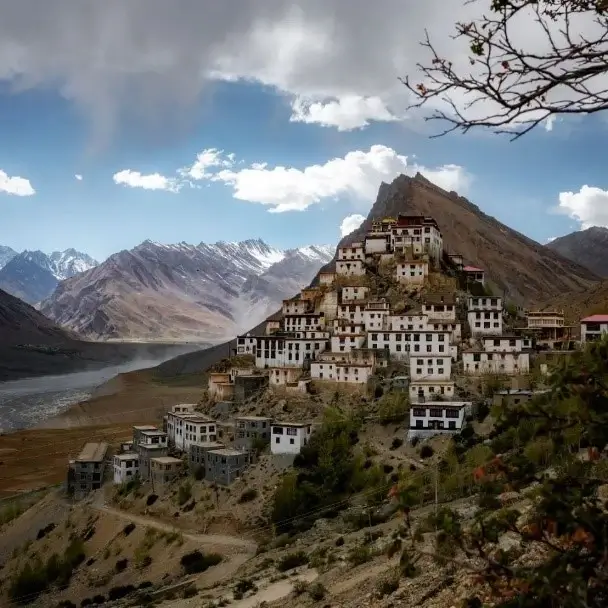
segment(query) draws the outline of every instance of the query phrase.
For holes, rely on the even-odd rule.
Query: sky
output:
[[[431,138],[440,127],[424,120],[424,113],[408,109],[411,99],[398,77],[415,76],[417,63],[428,57],[419,43],[426,29],[457,65],[467,65],[467,49],[450,38],[455,23],[480,8],[460,1],[357,0],[180,0],[180,11],[164,0],[48,0],[0,1],[0,245],[49,252],[73,247],[100,260],[149,239],[163,243],[235,241],[258,237],[279,248],[334,243],[358,225],[374,203],[380,182],[419,171],[442,187],[466,196],[487,214],[541,242],[593,225],[608,225],[608,175],[605,148],[608,123],[602,115],[547,121],[519,140],[482,131]]]

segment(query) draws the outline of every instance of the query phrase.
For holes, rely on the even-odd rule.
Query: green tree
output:
[[[608,442],[608,341],[593,344],[560,365],[552,377],[550,391],[528,402],[500,410],[489,453],[482,451],[488,446],[477,446],[463,457],[472,468],[481,508],[471,525],[464,525],[454,511],[443,508],[433,522],[436,527],[435,548],[438,562],[459,561],[472,558],[484,564],[478,579],[491,589],[493,605],[502,608],[556,606],[567,608],[598,608],[608,605],[608,505],[601,498],[597,488],[608,483],[608,465],[601,455]],[[536,482],[535,497],[528,512],[501,506],[500,494],[506,491],[526,489],[532,482]],[[516,544],[509,549],[496,548],[498,541],[507,531],[516,538]],[[482,606],[481,598],[474,595],[469,599],[469,605]],[[533,559],[515,560],[521,554],[534,555]],[[588,448],[582,458],[579,446]]]

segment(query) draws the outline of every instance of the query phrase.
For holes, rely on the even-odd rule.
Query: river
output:
[[[31,427],[67,409],[74,404],[88,399],[95,389],[118,374],[156,366],[166,359],[147,360],[142,359],[119,365],[111,366],[96,370],[71,373],[63,375],[36,377],[0,383],[0,432],[7,432]]]

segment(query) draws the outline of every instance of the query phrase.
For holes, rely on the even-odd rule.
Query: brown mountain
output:
[[[163,361],[169,356],[174,356],[193,349],[195,345],[186,347],[182,345],[99,343],[84,341],[77,335],[58,326],[31,306],[0,289],[0,382],[14,379],[51,374],[61,374],[121,364],[136,360]]]
[[[578,264],[582,265],[601,277],[608,278],[608,229],[603,227],[592,227],[585,230],[578,231],[555,239],[545,246],[550,249],[569,259]]]
[[[454,192],[448,192],[431,183],[418,173],[415,177],[399,176],[390,184],[383,183],[380,187],[376,202],[363,225],[342,240],[340,245],[360,240],[366,231],[371,227],[372,219],[394,216],[400,213],[407,213],[431,216],[438,222],[443,234],[445,250],[462,254],[467,262],[484,269],[492,284],[510,300],[521,305],[527,305],[544,301],[555,295],[570,291],[582,292],[601,279],[592,271],[568,259],[501,223],[494,218],[482,212],[477,206]]]
[[[486,269],[493,284],[506,292],[508,298],[519,303],[539,303],[568,291],[575,291],[578,296],[600,284],[601,279],[589,270],[565,258],[483,213],[478,207],[456,193],[443,191],[419,174],[412,178],[401,175],[390,184],[382,183],[375,203],[367,218],[360,228],[342,239],[339,246],[360,240],[375,218],[394,216],[400,213],[418,213],[434,217],[442,229],[445,246],[449,251],[461,253],[469,263],[476,264]],[[211,349],[183,355],[156,368],[160,375],[181,375],[207,368],[227,356],[233,343],[226,342]],[[322,270],[330,269],[334,262],[330,262]],[[250,330],[255,334],[262,326]]]
[[[583,292],[577,293],[566,293],[555,296],[544,302],[542,308],[547,310],[552,309],[563,310],[567,323],[577,325],[581,318],[596,314],[608,314],[608,280],[595,284]]]

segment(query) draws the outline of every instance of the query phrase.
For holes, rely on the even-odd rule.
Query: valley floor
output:
[[[179,381],[168,379],[161,382],[155,380],[151,372],[146,370],[118,376],[99,388],[90,400],[73,406],[65,412],[45,422],[38,428],[0,435],[0,498],[21,492],[64,481],[67,473],[68,457],[76,455],[87,441],[107,441],[114,442],[132,439],[132,424],[158,423],[159,416],[176,403],[198,402],[202,393],[202,378],[196,375],[186,376]]]

